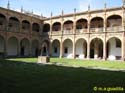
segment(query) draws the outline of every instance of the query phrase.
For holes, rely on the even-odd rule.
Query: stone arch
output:
[[[19,46],[19,42],[17,38],[15,37],[10,37],[8,40],[7,48],[7,52],[8,56],[17,56],[18,54]]]
[[[21,56],[29,56],[30,54],[30,42],[27,38],[23,38],[20,43],[20,49],[21,47],[20,52],[21,50],[20,54],[21,52]]]
[[[19,31],[20,29],[20,22],[18,18],[14,17],[10,17],[9,20],[8,30],[11,31]]]
[[[81,38],[77,40],[75,44],[76,48],[75,51],[76,49],[76,57],[81,58],[82,58],[82,59],[87,57],[87,43],[85,39]]]
[[[97,39],[95,38],[100,39],[104,44],[104,38],[103,37],[95,36],[90,38],[90,43],[93,39]]]
[[[77,37],[79,38],[75,38],[75,43],[80,39],[82,39],[86,41],[87,42],[88,42],[86,37]]]
[[[54,23],[53,23],[52,27],[52,31],[61,31],[61,23],[60,22],[56,22]]]
[[[107,27],[113,27],[122,26],[122,17],[119,15],[111,15],[107,17]]]
[[[41,31],[40,30],[40,25],[37,23],[33,23],[32,26],[32,31],[37,32]]]
[[[22,30],[25,31],[30,31],[30,29],[31,25],[29,21],[25,20],[23,20],[22,23]]]
[[[52,45],[52,56],[57,57],[61,56],[60,55],[60,41],[58,39],[54,39],[56,40],[53,40]]]
[[[32,56],[38,56],[39,54],[39,41],[37,40],[32,40]]]
[[[88,21],[86,19],[80,18],[82,19],[78,19],[76,22],[76,27],[77,31],[82,32],[87,32],[87,27],[88,29],[87,25],[88,27]]]
[[[65,39],[63,42],[63,56],[69,58],[73,58],[73,52],[72,54],[73,50],[73,43],[71,39]]]
[[[49,56],[50,50],[50,41],[46,39],[45,38],[43,42],[42,40],[42,42],[41,55],[44,56]]]
[[[5,52],[5,49],[4,51],[5,47],[5,41],[4,37],[0,35],[0,57],[4,56]]]
[[[82,19],[78,19],[76,22],[76,29],[80,29],[87,28],[87,23],[88,23],[86,19],[80,18]],[[80,28],[77,26],[80,25]]]
[[[0,13],[0,31],[2,31],[6,30],[6,26],[7,22],[6,16]]]
[[[95,38],[91,40],[90,45],[90,58],[98,59],[102,59],[103,57],[103,41],[99,38]]]
[[[64,22],[63,25],[64,34],[68,34],[73,33],[73,21],[69,20],[68,20]]]
[[[121,48],[122,42],[119,38],[115,37],[112,37],[107,40],[107,46],[106,47],[107,51],[106,49],[107,57],[110,61],[111,60],[115,60],[119,59],[117,60],[121,59]]]
[[[56,40],[58,40],[60,44],[61,41],[60,38],[53,38],[51,41],[51,43]]]
[[[0,17],[4,17],[6,20],[6,15],[5,15],[1,13],[0,12]]]
[[[116,38],[120,40],[121,42],[122,40],[122,38],[118,36],[109,36],[111,37],[107,37],[106,42],[107,42],[112,38]]]
[[[43,32],[49,32],[50,30],[50,24],[47,23],[43,25]]]
[[[65,38],[61,41],[64,43],[64,41],[68,39],[72,41],[73,43],[73,40],[70,36],[69,38]]]
[[[101,31],[102,32],[103,31],[104,23],[104,19],[101,17],[95,17],[91,19],[90,24],[90,26],[91,30],[90,28],[91,32],[97,32]]]

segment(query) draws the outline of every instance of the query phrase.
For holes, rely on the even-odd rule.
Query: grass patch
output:
[[[125,72],[115,71],[96,70],[83,68],[79,67],[79,68],[68,67],[52,65],[43,65],[34,63],[30,63],[20,62],[21,61],[16,62],[11,60],[5,60],[1,59],[0,62],[0,93],[94,93],[94,92],[93,88],[96,86],[99,87],[125,87],[124,85],[125,79]],[[120,91],[116,92],[118,93]],[[55,59],[50,59],[53,60]]]
[[[51,58],[51,62],[58,62],[58,61],[62,63],[62,64],[67,66],[82,67],[98,67],[102,68],[100,67],[104,68],[117,69],[125,69],[125,62],[117,61],[109,61],[97,60],[99,61],[95,60],[85,60],[75,59],[77,60],[71,59],[64,59],[66,58],[63,59]]]
[[[22,62],[27,62],[36,63],[37,62],[37,58],[9,58],[6,60],[14,61],[16,61],[19,62],[17,61]]]
[[[72,59],[62,58],[63,59],[57,58],[50,58],[50,62],[53,63],[60,63],[65,66],[76,67],[98,67],[96,68],[100,67],[101,68],[102,67],[103,68],[118,69],[125,69],[125,62],[117,61],[109,61],[97,60],[99,61],[95,60],[86,60],[74,59],[76,60]],[[13,61],[28,62],[36,63],[37,62],[37,58],[10,58],[12,59],[7,59]]]

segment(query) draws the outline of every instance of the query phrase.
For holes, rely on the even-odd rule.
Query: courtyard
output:
[[[37,58],[12,58],[10,59],[1,59],[0,62],[0,92],[3,93],[51,93],[65,93],[91,93],[96,92],[99,90],[94,90],[95,87],[103,87],[101,88],[108,87],[123,87],[124,89],[125,76],[124,72],[125,68],[125,63],[120,61],[114,62],[109,61],[83,60],[78,60],[68,59],[62,58],[64,59],[54,58],[50,58],[51,64],[39,64],[35,62],[37,62]],[[111,70],[98,69],[93,69],[93,67],[108,68]],[[118,69],[116,70],[112,70],[113,69]]]

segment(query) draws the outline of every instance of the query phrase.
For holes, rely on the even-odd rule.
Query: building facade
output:
[[[38,56],[41,48],[40,47],[42,29],[43,21],[40,19],[26,14],[17,12],[9,9],[1,8],[0,9],[0,55],[1,57],[5,56],[20,57],[25,57]]]
[[[91,59],[96,59],[123,60],[125,59],[125,8],[123,7],[118,7],[116,8],[105,8],[103,9],[90,11],[90,10],[84,12],[76,13],[76,11],[73,12],[75,13],[69,14],[65,14],[64,15],[63,10],[61,15],[57,16],[52,16],[52,14],[50,18],[43,18],[31,16],[25,14],[2,8],[0,8],[0,55],[9,56],[37,56],[41,54],[42,55],[49,55],[54,57],[58,57],[63,58],[61,57],[73,58],[88,59],[93,58]]]

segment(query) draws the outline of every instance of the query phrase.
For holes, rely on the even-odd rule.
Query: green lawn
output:
[[[103,87],[101,88],[107,87],[105,88],[112,87],[123,87],[125,88],[124,84],[125,80],[125,72],[117,71],[97,70],[93,69],[89,69],[82,67],[77,68],[64,66],[48,65],[37,64],[35,63],[21,62],[18,60],[23,60],[21,59],[16,59],[16,61],[11,60],[7,60],[1,59],[0,62],[0,93],[94,93],[94,92],[93,88],[96,87]],[[33,58],[27,59],[27,58],[22,61],[28,60],[27,61],[33,60],[31,61],[34,62],[38,59]],[[52,58],[51,61],[57,61],[62,60],[63,62],[63,59],[58,59]],[[82,65],[87,64],[82,61],[84,64],[81,63],[80,60],[75,60],[77,61],[76,63],[80,63]],[[67,61],[71,61],[71,62],[74,60],[69,59],[65,59],[63,64]],[[70,66],[70,62],[66,63]],[[99,91],[95,92],[95,93],[99,93]],[[74,61],[73,64],[77,65],[79,65],[74,63]],[[119,93],[119,91],[115,92],[118,93]],[[90,61],[88,61],[89,63],[90,65]],[[104,62],[100,63],[101,64]]]
[[[71,59],[61,58],[63,59],[57,58],[50,58],[50,62],[53,63],[59,63],[65,66],[76,67],[91,67],[89,68],[94,67],[106,68],[115,69],[125,69],[125,62],[117,61],[107,61],[97,60],[99,61],[95,60],[82,60],[78,59],[74,60],[75,59]],[[14,58],[10,59],[7,60],[15,61],[28,62],[36,63],[37,62],[37,58]]]

